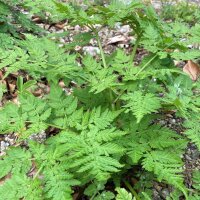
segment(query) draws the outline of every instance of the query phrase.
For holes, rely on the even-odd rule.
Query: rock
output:
[[[119,32],[124,34],[125,33],[129,33],[131,30],[129,25],[124,25],[125,26],[121,26],[119,29]]]
[[[165,120],[161,120],[158,122],[162,125],[165,125],[166,123],[166,121]]]
[[[170,119],[169,121],[171,124],[175,124],[176,123],[176,119]]]
[[[95,55],[100,54],[100,49],[97,47],[90,46],[87,46],[83,47],[83,49],[84,53],[88,54],[92,56],[97,56]]]
[[[159,193],[155,190],[154,189],[153,194],[154,200],[156,200],[160,199]]]
[[[156,183],[154,186],[154,188],[157,190],[155,191],[159,191],[158,192],[162,190],[162,187],[158,184]]]
[[[81,27],[78,25],[77,24],[74,28],[74,29],[76,32],[80,32],[81,31]]]
[[[199,159],[200,157],[200,152],[196,149],[195,149],[191,151],[191,158],[195,160]]]
[[[167,198],[170,194],[170,190],[169,192],[168,188],[166,188],[162,190],[161,195],[164,199],[168,199]]]
[[[30,139],[38,142],[41,143],[45,141],[47,136],[46,137],[46,132],[44,131],[39,132],[41,133],[37,133],[33,134],[29,137]]]
[[[189,161],[193,160],[192,159],[189,155],[185,155],[185,158]]]
[[[133,1],[131,0],[117,0],[120,2],[126,5],[128,5]]]
[[[65,43],[65,39],[61,38],[60,37],[60,42],[63,43]]]
[[[4,141],[1,141],[0,146],[0,151],[2,152],[6,150],[9,145],[9,143]]]

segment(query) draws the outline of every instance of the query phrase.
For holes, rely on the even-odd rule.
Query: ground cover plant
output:
[[[0,37],[1,42],[0,55],[0,66],[1,74],[0,95],[1,99],[10,93],[10,85],[5,84],[7,79],[14,76],[16,81],[15,101],[9,101],[3,102],[0,111],[0,134],[13,134],[17,138],[12,147],[2,154],[0,162],[0,197],[4,200],[40,200],[44,199],[61,200],[79,199],[104,200],[133,200],[154,199],[152,187],[155,181],[172,187],[172,192],[165,198],[174,200],[183,199],[200,199],[200,177],[198,169],[193,172],[193,185],[189,189],[185,183],[183,155],[188,144],[192,141],[200,151],[200,83],[198,79],[200,72],[198,61],[200,57],[200,52],[198,48],[187,47],[200,42],[200,25],[198,21],[191,23],[179,20],[166,21],[157,15],[153,7],[140,1],[112,1],[105,4],[97,2],[85,2],[85,8],[75,2],[48,1],[50,6],[46,6],[47,1],[11,0],[6,2],[0,1],[1,22]],[[116,23],[130,25],[132,32],[133,40],[130,54],[119,48],[110,54],[105,54],[99,33],[105,26],[113,29]],[[41,21],[53,25],[59,22],[68,20],[69,24],[82,26],[87,28],[87,32],[76,34],[72,42],[59,46],[59,38],[70,33],[49,33],[38,26],[31,19],[31,14],[33,20],[36,15]],[[182,131],[176,131],[168,128],[159,123],[158,119],[162,118],[167,113],[172,113],[182,120]],[[74,47],[87,44],[91,39],[95,40],[100,50],[99,56],[94,57],[74,51]],[[49,91],[38,97],[35,91],[41,81],[49,87]],[[31,136],[46,132],[48,137],[42,142],[34,141]],[[138,52],[140,48],[146,53],[138,62]],[[185,62],[184,72],[174,61]]]

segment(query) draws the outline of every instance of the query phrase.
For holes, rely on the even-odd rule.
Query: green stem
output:
[[[140,42],[141,38],[139,35],[136,40],[135,44],[133,48],[131,57],[131,61],[135,61],[134,60],[138,46]]]
[[[116,103],[120,97],[124,94],[125,90],[123,90],[117,97],[114,101],[113,103]]]
[[[158,56],[156,55],[151,59],[139,70],[135,76],[136,78],[150,63]],[[116,103],[120,97],[124,94],[125,90],[123,91],[122,91],[114,101],[114,103]]]
[[[150,64],[157,56],[157,54],[155,54],[143,67],[139,70],[135,76],[136,77]],[[176,42],[173,42],[173,43],[162,49],[163,50],[167,49],[168,48],[174,44]]]
[[[115,110],[115,105],[113,101],[113,97],[112,90],[111,89],[107,89],[109,90],[109,97],[111,105],[112,110]]]
[[[134,196],[136,200],[141,200],[139,196],[138,196],[136,192],[129,183],[130,182],[128,182],[124,180],[124,182],[126,186]]]
[[[103,64],[104,68],[107,68],[107,66],[104,53],[103,48],[101,43],[100,38],[98,34],[98,32],[92,24],[91,25],[89,24],[86,26],[91,29],[91,32],[92,30],[95,34],[97,39],[97,41],[100,51],[101,57]]]
[[[103,63],[103,67],[106,68],[107,68],[107,66],[105,56],[102,45],[100,39],[100,38],[97,31],[95,29],[92,25],[88,27],[95,33],[97,40],[100,51],[101,57]],[[115,110],[115,104],[113,102],[113,96],[112,91],[113,90],[109,89],[109,96],[111,104],[112,110]]]
[[[35,175],[34,174],[33,180],[36,178],[43,168],[43,164],[38,170]]]
[[[137,73],[135,76],[136,78],[149,64],[158,56],[156,55],[155,55],[146,63],[145,64]]]
[[[100,51],[101,56],[104,68],[107,68],[107,66],[106,62],[105,57],[102,46],[100,39],[99,35],[98,37],[98,32],[97,34],[97,40]]]

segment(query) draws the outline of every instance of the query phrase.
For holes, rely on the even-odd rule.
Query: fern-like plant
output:
[[[0,134],[14,134],[16,138],[15,144],[4,152],[0,160],[0,197],[4,200],[16,200],[20,199],[33,200],[68,200],[82,197],[94,200],[109,200],[113,199],[122,200],[145,200],[154,199],[152,189],[152,181],[160,182],[173,186],[173,192],[166,198],[175,199],[182,195],[187,199],[198,199],[199,193],[191,195],[184,183],[184,163],[182,159],[187,143],[192,141],[200,151],[199,123],[200,115],[199,82],[194,82],[174,64],[174,59],[184,61],[198,59],[200,55],[198,50],[188,49],[188,44],[199,41],[199,23],[191,27],[186,23],[164,21],[158,16],[153,8],[144,4],[140,1],[132,1],[128,4],[121,1],[113,1],[106,6],[95,4],[89,4],[84,9],[78,5],[56,1],[50,1],[48,8],[45,1],[11,0],[7,2],[0,1],[1,22],[2,30],[0,34],[0,64],[1,76],[3,80],[0,84],[0,99],[6,97],[6,87],[9,93],[9,81],[11,76],[16,85],[16,102],[3,102],[0,112]],[[31,20],[30,15],[26,15],[21,12],[22,7],[43,20],[47,11],[50,17],[47,21],[54,24],[60,20],[67,20],[70,25],[79,25],[87,28],[88,32],[76,35],[72,43],[60,47],[57,40],[52,40],[52,34],[40,30]],[[105,26],[113,29],[117,23],[130,25],[135,40],[132,45],[132,51],[130,55],[121,49],[117,49],[112,55],[106,55],[98,33]],[[183,118],[185,130],[181,134],[164,126],[159,125],[159,118],[165,117],[165,113],[173,113],[177,117]],[[73,51],[74,46],[87,44],[91,38],[97,43],[100,50],[100,55],[96,57],[79,54]],[[44,82],[50,91],[38,97],[33,95],[40,82]],[[43,142],[33,141],[32,136],[45,132],[48,138]],[[138,61],[137,52],[142,48],[148,54]],[[194,190],[198,190],[199,178],[198,171],[194,176]],[[15,81],[13,73],[28,74],[27,78],[19,76]],[[53,34],[56,38],[69,34],[65,32],[59,35]],[[8,84],[4,85],[5,79]]]

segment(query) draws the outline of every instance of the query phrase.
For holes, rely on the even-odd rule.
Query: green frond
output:
[[[196,144],[199,150],[200,150],[200,125],[199,121],[200,123],[199,119],[194,119],[196,118],[189,120],[187,120],[184,124],[185,128],[187,128],[185,132],[184,132],[191,141]]]
[[[200,199],[200,195],[196,194],[192,196],[189,196],[189,199],[192,200],[199,200]]]
[[[192,185],[195,189],[200,190],[200,172],[197,170],[193,172],[193,178],[192,176],[193,184],[194,185]]]
[[[70,167],[75,168],[76,166],[78,173],[87,173],[91,175],[89,176],[93,176],[98,180],[107,180],[111,173],[116,172],[123,166],[118,160],[114,158],[114,155],[119,154],[123,155],[124,148],[116,143],[115,140],[125,134],[114,130],[111,132],[109,128],[99,132],[97,128],[89,131],[85,131],[78,135],[74,133],[62,132],[60,136],[56,136],[52,143],[56,142],[62,144],[61,146],[69,155],[68,159],[71,160],[77,159],[75,163],[71,163]],[[105,134],[105,138],[99,137],[101,134]]]
[[[108,191],[108,192],[105,191],[95,197],[94,200],[111,200],[115,198],[115,195],[111,192]]]
[[[130,134],[127,134],[122,142],[122,144],[126,147],[127,151],[127,155],[129,156],[133,163],[137,163],[140,159],[144,157],[146,153],[156,149],[158,150],[162,150],[167,149],[170,153],[172,152],[177,154],[181,154],[183,150],[186,146],[187,145],[187,141],[182,138],[181,138],[175,133],[172,130],[162,127],[154,125],[152,126],[148,126],[144,128],[142,126],[140,129],[140,127],[133,129],[130,130]]]
[[[122,99],[125,100],[126,104],[124,107],[127,108],[127,112],[131,111],[133,115],[137,118],[137,123],[139,123],[145,115],[149,114],[153,112],[156,112],[161,106],[159,98],[155,96],[156,95],[150,93],[144,94],[140,91],[135,91],[134,93],[130,93],[125,95],[123,95]]]
[[[65,54],[64,49],[60,48],[56,43],[46,38],[39,38],[28,35],[26,35],[26,40],[19,43],[21,47],[16,47],[12,50],[6,51],[6,55],[2,49],[0,55],[1,62],[0,63],[0,69],[4,67],[8,67],[7,74],[18,71],[19,69],[24,70],[30,73],[32,77],[38,78],[42,76],[47,76],[48,80],[54,82],[64,75],[66,79],[72,79],[73,76],[76,81],[75,75],[79,68],[78,67],[75,60],[76,56],[74,55]]]
[[[2,133],[6,133],[19,132],[25,128],[25,122],[23,118],[21,116],[19,112],[19,107],[17,105],[10,103],[9,103],[1,109],[0,110],[0,132]]]
[[[42,198],[42,189],[40,185],[40,181],[38,180],[33,180],[29,178],[25,177],[27,176],[23,174],[17,174],[15,175],[14,175],[3,183],[0,187],[0,195],[2,199],[7,200],[13,200],[20,199],[25,198],[23,199],[37,200],[41,200]]]
[[[187,195],[187,190],[183,183],[184,180],[182,175],[183,169],[182,170],[183,163],[179,155],[173,154],[171,152],[165,151],[150,151],[152,152],[146,154],[144,159],[142,162],[143,167],[147,170],[156,174],[159,181],[165,180],[168,183],[175,186],[175,187],[179,189],[183,192],[186,197]]]
[[[0,160],[0,167],[1,165],[0,172],[0,178],[4,177],[5,176],[10,173],[12,174],[21,173],[26,173],[30,170],[31,166],[31,154],[28,152],[20,148],[12,148],[12,149],[8,151],[8,155]]]
[[[73,93],[84,106],[87,109],[92,109],[92,108],[101,106],[106,107],[104,106],[109,105],[107,101],[107,96],[106,98],[107,94],[106,91],[100,92],[102,93],[95,94],[91,92],[90,91],[89,93],[90,89],[89,87],[85,88],[81,88],[81,89],[79,88],[75,89]]]
[[[133,198],[132,194],[128,192],[123,188],[116,188],[116,190],[118,193],[116,197],[116,200],[133,200]]]
[[[43,171],[44,175],[45,189],[44,188],[45,195],[47,199],[57,200],[58,199],[60,200],[73,199],[71,195],[72,193],[73,192],[71,187],[77,185],[79,185],[79,181],[78,181],[74,179],[72,174],[68,173],[62,165],[58,164],[57,164],[49,168],[48,167]]]
[[[101,107],[97,107],[99,108],[95,108],[90,111],[90,116],[88,122],[88,126],[90,129],[95,128],[93,127],[100,129],[98,130],[102,130],[108,127],[121,112],[120,110],[118,111],[113,111],[106,109],[107,110],[102,110]]]
[[[189,50],[191,51],[181,52],[175,52],[171,53],[172,58],[174,58],[176,60],[192,60],[196,59],[200,57],[200,53],[199,50]]]

